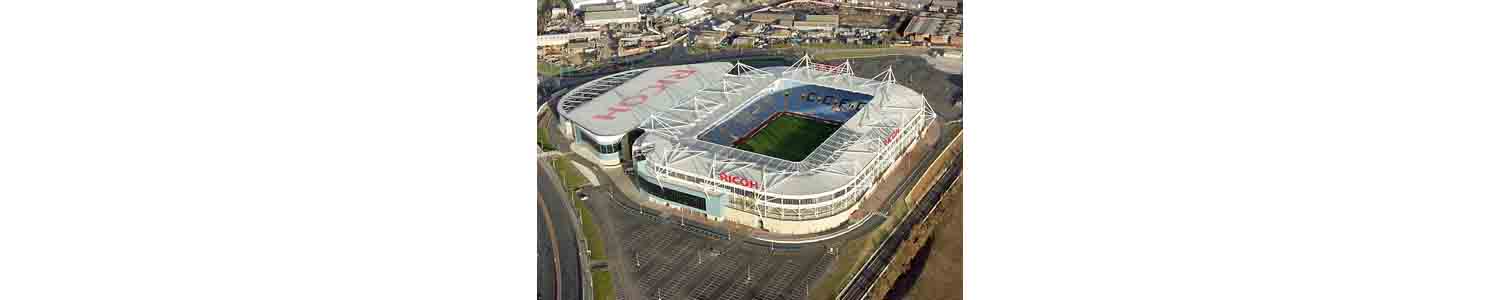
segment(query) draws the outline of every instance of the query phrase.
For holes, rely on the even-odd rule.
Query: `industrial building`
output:
[[[754,46],[758,39],[754,37],[746,36],[740,36],[742,37],[737,37],[732,40],[731,45],[736,46],[745,47],[750,46]]]
[[[582,0],[573,0],[571,3],[574,9],[581,9],[586,6],[592,6],[605,5],[612,6],[629,4],[630,5],[641,5],[655,2],[655,0]]]
[[[796,15],[788,13],[759,12],[751,14],[750,19],[751,22],[767,24],[774,24],[789,25],[796,20]]]
[[[839,15],[806,15],[803,20],[795,21],[791,24],[793,28],[799,30],[833,30],[838,27],[839,21]]]
[[[537,43],[539,47],[554,46],[558,46],[567,44],[571,41],[576,40],[580,40],[595,39],[601,37],[601,32],[597,31],[582,31],[578,32],[564,33],[559,34],[537,35]]]
[[[698,36],[695,42],[700,45],[711,45],[716,46],[722,44],[727,37],[729,33],[721,32],[705,32]]]
[[[908,9],[919,9],[927,6],[932,0],[845,0],[842,2],[858,5],[881,7],[888,7]]]
[[[587,13],[588,12],[597,12],[604,11],[617,10],[622,9],[622,5],[617,3],[599,3],[597,4],[592,4],[584,5],[580,6],[577,10]]]
[[[957,15],[953,15],[934,13],[925,13],[912,18],[900,32],[905,36],[920,38],[925,38],[930,36],[947,35],[954,35],[960,33],[962,28],[962,21]]]
[[[698,7],[692,7],[692,8],[676,13],[675,16],[679,20],[690,23],[702,20],[709,16],[708,12],[702,8]]]
[[[933,0],[929,6],[928,5],[928,10],[931,11],[949,13],[956,13],[961,11],[960,6],[961,8],[962,2],[959,0]]]
[[[654,16],[661,17],[670,15],[677,9],[686,7],[675,2],[671,2],[662,6],[654,8]]]
[[[598,26],[610,24],[625,23],[635,23],[640,21],[640,17],[639,12],[633,9],[626,9],[622,10],[615,10],[588,12],[584,12],[584,26]]]

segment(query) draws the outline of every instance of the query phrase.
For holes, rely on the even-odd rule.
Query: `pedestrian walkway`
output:
[[[588,179],[591,185],[596,186],[601,185],[598,179],[594,174],[593,170],[575,160],[569,160],[575,167],[575,168],[579,170],[582,175]]]
[[[618,187],[620,192],[624,194],[630,200],[636,203],[642,203],[647,200],[639,193],[639,189],[635,185],[631,178],[630,180],[621,168],[613,168],[611,169],[606,169],[602,171],[612,183]]]
[[[793,235],[784,235],[761,231],[753,231],[750,236],[757,240],[780,244],[801,244],[821,242],[837,238],[854,231],[857,229],[863,229],[865,224],[872,219],[879,220],[874,224],[878,226],[879,222],[883,222],[885,218],[874,214],[870,214],[853,222],[847,222],[829,230],[821,233]]]

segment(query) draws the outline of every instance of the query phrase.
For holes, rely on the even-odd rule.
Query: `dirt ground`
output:
[[[928,100],[934,111],[941,116],[944,121],[956,119],[962,115],[961,108],[953,106],[953,101],[962,97],[962,74],[952,74],[939,70],[931,65],[925,58],[905,55],[898,55],[855,59],[851,59],[853,70],[856,76],[871,78],[885,70],[888,65],[897,73],[896,79],[899,83],[923,94]]]
[[[892,15],[882,15],[869,13],[868,11],[856,10],[846,10],[839,13],[840,17],[840,25],[844,25],[849,26],[865,28],[888,28],[895,27],[900,22],[900,18]]]
[[[924,59],[928,61],[935,68],[940,71],[952,74],[961,75],[962,73],[962,58],[949,58],[933,56],[924,56]]]
[[[933,238],[929,241],[931,249],[925,265],[912,290],[904,299],[915,300],[946,299],[962,299],[962,279],[963,275],[962,254],[963,241],[962,202],[962,191],[959,190],[956,197],[949,199],[952,211],[957,218],[950,218],[937,228]]]

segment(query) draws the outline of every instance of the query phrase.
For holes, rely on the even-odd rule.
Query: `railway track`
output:
[[[937,184],[924,195],[919,201],[916,208],[912,211],[913,215],[907,216],[897,228],[877,250],[870,263],[866,264],[852,280],[848,287],[839,295],[838,300],[860,300],[867,299],[874,282],[885,272],[900,243],[895,241],[904,241],[909,237],[913,226],[924,219],[926,215],[930,214],[937,201],[958,176],[962,168],[962,156],[960,155],[953,160],[945,169]],[[960,150],[954,154],[961,154]]]

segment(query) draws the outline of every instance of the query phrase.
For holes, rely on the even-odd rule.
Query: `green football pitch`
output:
[[[828,121],[818,120],[805,116],[787,113],[778,113],[766,122],[764,126],[747,137],[734,143],[736,148],[790,161],[800,161],[814,151],[825,140],[840,128],[840,124]]]

